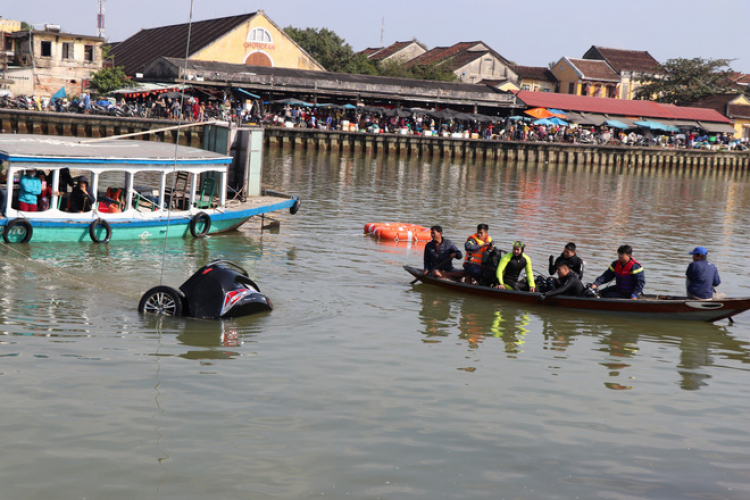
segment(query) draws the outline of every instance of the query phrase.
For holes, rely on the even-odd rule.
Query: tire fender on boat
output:
[[[295,215],[298,211],[300,207],[301,201],[298,197],[294,197],[295,201],[293,205],[290,208],[290,214]]]
[[[112,234],[112,228],[106,220],[99,218],[97,218],[90,224],[89,229],[89,234],[92,241],[96,243],[107,243],[110,241]],[[96,233],[98,227],[101,227],[105,229],[105,237],[100,239]]]
[[[17,218],[9,221],[5,226],[2,234],[5,243],[12,243],[9,239],[9,235],[12,229],[17,226],[22,226],[25,230],[25,234],[24,238],[17,243],[27,243],[31,240],[33,233],[33,228],[31,224],[28,220],[21,218]]]
[[[210,229],[211,225],[211,218],[206,212],[200,212],[193,216],[190,222],[190,231],[192,236],[196,238],[201,238],[205,237],[208,233]],[[204,222],[204,226],[202,230],[198,231],[197,227],[200,222]]]

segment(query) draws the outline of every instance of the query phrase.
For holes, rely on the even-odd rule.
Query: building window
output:
[[[91,45],[85,45],[84,48],[84,60],[87,62],[93,62],[94,58],[94,47]]]
[[[248,42],[265,43],[272,43],[272,38],[270,34],[266,29],[262,28],[254,28],[248,35],[247,40]]]
[[[575,82],[570,82],[572,83],[569,83],[568,93],[571,94],[575,94]]]
[[[41,57],[51,57],[52,55],[52,42],[50,41],[42,41],[41,44]]]
[[[528,84],[523,84],[522,86],[522,90],[527,91],[531,90],[530,89],[530,85]]]
[[[64,42],[63,44],[62,42],[62,59],[73,59],[73,44],[68,42]]]

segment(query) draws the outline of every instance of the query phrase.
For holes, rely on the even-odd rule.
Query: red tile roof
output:
[[[740,104],[732,104],[741,94],[717,94],[692,103],[690,106],[702,108],[712,109],[730,118],[740,118],[745,119],[750,118],[750,105]]]
[[[555,83],[559,80],[555,77],[547,67],[537,67],[515,66],[513,68],[517,75],[522,78],[544,81],[547,81]]]
[[[189,24],[181,24],[148,29],[144,29],[127,39],[115,45],[111,50],[116,66],[123,66],[126,75],[132,76],[137,72],[141,72],[146,65],[159,57],[166,57],[185,58]],[[219,38],[256,15],[258,13],[250,13],[241,15],[195,22],[192,23],[190,38],[190,55],[194,54]]]
[[[715,110],[692,107],[680,107],[648,101],[590,97],[567,94],[563,94],[544,92],[520,91],[515,94],[528,107],[541,107],[583,112],[633,117],[696,120],[711,122],[731,123],[730,120]]]
[[[360,52],[361,53],[368,57],[373,54],[381,50],[383,50],[382,46],[381,48],[367,48]]]
[[[616,82],[620,82],[620,75],[612,69],[605,61],[598,60],[580,59],[568,58],[568,61],[582,73],[585,80],[590,80]]]
[[[406,67],[411,67],[424,65],[439,64],[444,67],[454,71],[477,59],[486,55],[490,54],[509,66],[512,64],[499,54],[480,41],[472,42],[460,42],[449,47],[437,47],[422,54],[406,63]],[[486,47],[474,49],[479,46]]]
[[[647,51],[639,51],[609,48],[598,46],[592,46],[583,57],[585,59],[594,59],[605,60],[616,72],[621,73],[624,71],[643,73],[653,73],[657,71],[659,64]]]
[[[408,41],[404,42],[396,42],[385,48],[378,50],[372,54],[368,54],[368,57],[373,60],[382,60],[387,58],[414,43],[416,43],[412,41]]]

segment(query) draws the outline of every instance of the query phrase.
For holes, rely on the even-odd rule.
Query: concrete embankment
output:
[[[375,134],[272,127],[265,129],[265,146],[270,149],[279,148],[295,151],[325,151],[348,154],[364,153],[374,156],[440,158],[494,161],[510,161],[552,163],[577,166],[652,167],[659,168],[701,168],[725,170],[750,170],[750,152],[735,152],[618,146],[524,142],[510,142],[387,134]],[[0,109],[0,129],[6,133],[61,135],[95,138],[139,132],[176,125],[176,121],[135,118],[126,118]],[[203,126],[180,130],[180,144],[201,147],[203,140]],[[151,140],[173,142],[178,131],[170,130],[147,136]]]

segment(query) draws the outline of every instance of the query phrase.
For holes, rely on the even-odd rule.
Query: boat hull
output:
[[[93,212],[78,217],[62,218],[46,218],[41,214],[26,213],[24,219],[32,226],[32,236],[28,243],[55,242],[92,242],[90,230],[92,223],[99,218],[106,221],[112,229],[109,241],[119,241],[173,238],[193,238],[190,228],[192,219],[199,211],[191,212],[180,212],[169,215],[145,217],[139,215],[124,218],[122,213],[113,217]],[[210,217],[211,223],[208,234],[217,234],[235,229],[254,216],[291,208],[297,200],[290,198],[267,203],[261,203],[249,208],[202,211]],[[17,242],[23,237],[24,227],[11,227],[7,236],[10,242]],[[0,218],[0,233],[5,232],[5,227],[13,218]]]
[[[635,300],[556,296],[540,301],[541,294],[535,293],[510,291],[478,285],[474,285],[423,275],[422,269],[404,265],[404,269],[421,282],[462,293],[483,296],[499,300],[529,305],[558,308],[603,314],[617,314],[641,318],[713,322],[730,317],[750,309],[750,298],[736,298],[721,300],[698,301],[685,298],[669,298],[656,296]]]

